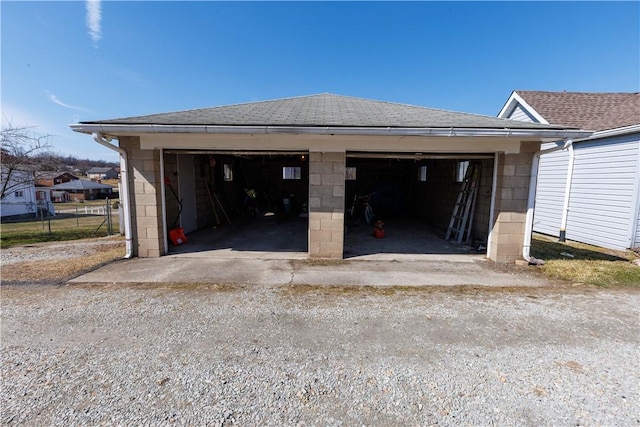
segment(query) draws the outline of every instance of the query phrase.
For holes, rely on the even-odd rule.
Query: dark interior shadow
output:
[[[293,216],[257,216],[250,218],[232,219],[232,224],[225,223],[215,227],[211,226],[186,234],[187,242],[178,246],[169,245],[169,254],[180,254],[219,250],[248,251],[293,252],[308,252],[308,246],[308,219],[297,217]]]

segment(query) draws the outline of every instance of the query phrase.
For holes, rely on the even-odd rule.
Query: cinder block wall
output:
[[[309,152],[309,257],[342,259],[343,255],[344,231],[344,208],[346,152]]]
[[[138,137],[121,137],[119,141],[120,147],[127,151],[129,163],[127,172],[129,181],[133,245],[134,255],[141,257],[159,257],[164,253],[162,217],[160,162],[160,150],[140,150],[140,142]]]
[[[501,263],[513,262],[522,258],[522,251],[524,239],[526,213],[533,153],[539,150],[541,144],[534,142],[522,142],[519,154],[499,154],[495,208],[495,218],[493,227],[491,248],[488,257],[496,262]]]

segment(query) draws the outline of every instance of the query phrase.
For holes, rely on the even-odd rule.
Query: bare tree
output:
[[[35,132],[34,127],[15,127],[10,124],[1,128],[0,143],[0,167],[1,171],[0,182],[0,198],[3,198],[22,186],[33,183],[42,172],[54,170],[55,166],[55,158],[50,135],[40,135]]]

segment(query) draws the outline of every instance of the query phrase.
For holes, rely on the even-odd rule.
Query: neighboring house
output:
[[[54,185],[63,183],[68,182],[74,180],[78,180],[79,178],[72,174],[67,172],[42,172],[37,174],[36,181],[36,185],[50,187]]]
[[[461,187],[459,173],[472,163],[482,166],[472,231],[473,241],[487,244],[487,257],[498,262],[509,262],[523,257],[527,249],[525,223],[532,155],[545,142],[591,135],[575,127],[532,123],[331,94],[315,95],[136,117],[85,122],[70,125],[74,131],[91,134],[98,143],[109,146],[112,139],[117,139],[123,164],[123,202],[131,211],[128,243],[133,254],[142,257],[158,257],[171,252],[168,236],[175,220],[185,232],[212,229],[217,214],[212,207],[221,200],[230,216],[241,209],[246,187],[258,190],[276,200],[295,195],[296,205],[304,207],[308,230],[308,257],[343,258],[345,243],[345,209],[357,194],[377,193],[380,198],[377,212],[397,221],[406,220],[406,227],[429,225],[444,235]],[[416,248],[405,247],[398,240],[395,250],[414,254]],[[425,254],[428,250],[428,235],[416,228],[415,234],[425,234]]]
[[[113,191],[113,186],[82,179],[81,179],[55,185],[49,188],[55,192],[63,191],[67,193],[67,195],[56,193],[60,197],[64,198],[69,197],[73,200],[89,200],[111,198]]]
[[[70,195],[67,191],[57,190],[52,190],[51,193],[51,197],[53,202],[56,203],[64,202],[68,202],[72,201],[72,199]]]
[[[571,148],[541,156],[535,209],[534,231],[558,237],[618,250],[640,247],[640,93],[588,93],[566,92],[514,91],[497,117],[514,119],[525,122],[573,126],[596,131],[587,139],[575,139]]]
[[[55,211],[51,201],[50,192],[48,188],[40,187],[36,187],[33,182],[33,172],[29,171],[13,171],[10,178],[7,186],[8,190],[5,195],[0,201],[0,217],[8,217],[26,215],[38,215],[44,213],[50,215],[55,215]],[[4,186],[6,176],[3,172],[0,182]]]
[[[119,178],[119,173],[114,168],[110,167],[93,167],[86,172],[89,179],[94,180],[117,179]]]

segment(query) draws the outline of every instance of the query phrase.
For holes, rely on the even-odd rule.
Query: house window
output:
[[[283,166],[283,179],[288,180],[297,180],[301,179],[301,167],[289,167],[285,166],[284,168]]]
[[[425,164],[424,166],[420,166],[418,172],[418,180],[422,182],[426,182],[427,180],[427,167]]]
[[[464,182],[465,177],[467,169],[469,165],[469,161],[459,161],[457,162],[456,171],[456,182],[460,183]]]
[[[350,181],[356,180],[356,167],[346,167],[345,172],[345,180],[352,180]]]
[[[231,165],[229,164],[224,164],[223,167],[223,171],[224,181],[233,181],[233,170]]]
[[[19,191],[15,191],[14,196],[16,198],[23,198],[24,196],[24,194],[22,190],[17,190]]]

